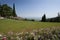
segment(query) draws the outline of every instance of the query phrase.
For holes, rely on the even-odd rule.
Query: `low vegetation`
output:
[[[35,30],[33,30],[29,32],[30,31],[24,32],[16,32],[10,31],[6,33],[0,33],[0,40],[4,40],[2,39],[7,40],[60,40],[60,27],[52,27],[50,28],[43,28]]]

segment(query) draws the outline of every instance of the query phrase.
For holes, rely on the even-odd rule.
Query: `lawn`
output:
[[[57,23],[53,22],[38,22],[34,21],[36,22],[30,21],[25,21],[17,20],[5,19],[0,19],[0,32],[9,32],[7,31],[19,32],[24,31],[22,32],[34,30],[34,29],[47,28],[52,27],[56,27],[60,26],[60,23],[55,22]]]

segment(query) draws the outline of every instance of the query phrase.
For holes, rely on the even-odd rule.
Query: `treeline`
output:
[[[47,20],[45,13],[42,17],[41,22],[60,22],[60,15],[59,12],[57,17],[49,18]]]
[[[59,12],[57,17],[50,18],[46,18],[46,14],[43,15],[41,20],[38,21],[41,22],[60,22],[60,15]],[[26,21],[37,21],[33,19],[29,19],[25,18]]]
[[[1,5],[0,6],[0,17],[8,17],[6,18],[13,17],[17,17],[15,9],[15,4],[13,4],[13,8],[7,5],[8,4],[3,4]]]

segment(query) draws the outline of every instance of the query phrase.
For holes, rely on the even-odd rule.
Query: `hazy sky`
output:
[[[6,3],[10,6],[12,7],[14,2],[16,6],[16,12],[18,16],[25,17],[43,17],[41,16],[45,13],[47,17],[53,17],[57,16],[57,13],[60,12],[60,0],[0,0],[0,2],[1,4]]]

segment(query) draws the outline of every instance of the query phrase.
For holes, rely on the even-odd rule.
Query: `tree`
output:
[[[2,5],[0,3],[0,16],[2,16]]]
[[[1,4],[0,6],[0,17],[1,15]]]
[[[12,15],[12,8],[6,4],[2,4],[4,5],[1,5],[1,14],[0,15],[3,17],[8,17]]]
[[[60,17],[60,13],[58,11],[58,17]]]
[[[57,19],[57,22],[60,22],[60,13],[58,11],[58,15],[56,19]]]
[[[45,22],[46,20],[46,16],[45,13],[42,17],[42,20],[40,21]]]
[[[7,4],[4,4],[0,5],[0,16],[9,18],[12,17],[17,17],[15,9],[15,4],[13,4],[13,9],[9,6]]]
[[[15,4],[13,4],[13,17],[17,17],[15,9]]]

